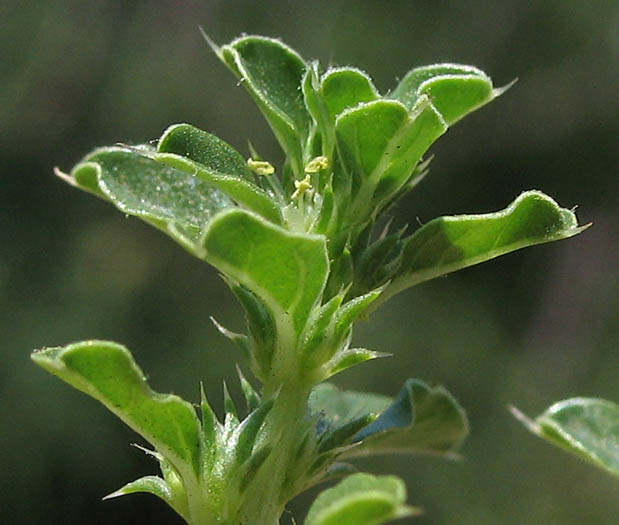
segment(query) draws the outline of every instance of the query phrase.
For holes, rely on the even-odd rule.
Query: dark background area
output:
[[[247,155],[247,138],[270,159],[282,159],[273,138],[244,90],[205,45],[197,29],[201,24],[216,42],[224,43],[244,32],[281,37],[305,57],[366,69],[384,94],[413,66],[446,61],[469,63],[484,69],[499,86],[520,78],[507,94],[454,127],[435,147],[430,176],[395,210],[395,224],[425,222],[439,215],[494,211],[505,206],[524,189],[542,189],[567,207],[577,206],[581,223],[595,222],[587,232],[568,241],[531,248],[423,285],[399,295],[356,330],[356,345],[394,353],[394,357],[348,371],[335,379],[343,387],[394,395],[408,376],[446,385],[469,412],[472,430],[458,463],[431,458],[390,457],[358,463],[361,468],[380,473],[396,473],[406,479],[410,502],[426,509],[418,525],[547,524],[616,524],[619,513],[619,484],[609,476],[529,435],[505,410],[510,402],[533,416],[558,399],[579,395],[619,400],[619,181],[617,148],[619,127],[619,2],[614,0],[480,1],[177,1],[7,1],[0,3],[0,330],[2,341],[0,446],[3,468],[0,493],[0,522],[18,524],[179,523],[175,515],[153,496],[138,495],[102,502],[100,498],[139,476],[156,472],[156,464],[128,444],[140,439],[98,404],[30,363],[30,350],[90,338],[114,339],[129,346],[157,391],[172,391],[197,402],[200,379],[214,405],[221,406],[221,379],[234,383],[234,366],[241,354],[210,325],[209,314],[231,329],[243,328],[242,312],[214,271],[138,220],[125,218],[106,203],[71,188],[51,175],[54,165],[68,171],[92,147],[120,142],[137,143],[158,137],[170,123],[188,122],[221,136]],[[301,522],[313,493],[292,503],[291,513]]]

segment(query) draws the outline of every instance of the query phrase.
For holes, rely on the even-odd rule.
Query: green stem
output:
[[[294,494],[289,493],[287,473],[293,461],[296,449],[310,422],[307,416],[307,405],[310,389],[301,387],[297,384],[287,384],[283,386],[265,423],[265,442],[273,446],[273,450],[248,488],[239,514],[238,524],[265,525],[277,525],[287,502]],[[265,386],[265,396],[269,394],[268,390]]]

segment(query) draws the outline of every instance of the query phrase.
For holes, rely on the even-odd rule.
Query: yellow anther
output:
[[[266,176],[271,175],[275,173],[275,169],[273,165],[266,161],[256,160],[250,158],[247,160],[247,164],[250,169],[251,170],[258,175]]]
[[[311,160],[305,167],[305,173],[316,173],[329,167],[329,159],[325,156],[318,156]]]
[[[292,194],[291,198],[294,199],[299,197],[303,195],[307,191],[311,189],[311,179],[309,174],[306,174],[305,178],[301,181],[295,180],[294,183],[296,189],[294,193]]]

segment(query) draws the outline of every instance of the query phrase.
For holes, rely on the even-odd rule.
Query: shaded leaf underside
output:
[[[328,425],[333,428],[341,427],[367,413],[375,413],[379,416],[355,436],[352,441],[356,446],[343,453],[343,457],[393,453],[427,453],[451,456],[468,433],[468,424],[465,413],[452,396],[441,387],[430,387],[420,380],[408,380],[396,399],[371,393],[341,391],[332,385],[322,384],[315,388],[310,399],[310,409],[315,413],[322,413]]]

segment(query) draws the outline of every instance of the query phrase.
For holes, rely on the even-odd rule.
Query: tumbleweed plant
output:
[[[117,343],[94,340],[36,351],[31,357],[37,364],[102,403],[153,446],[145,451],[158,461],[162,475],[137,478],[107,497],[146,491],[161,498],[190,524],[277,525],[288,501],[314,485],[336,478],[345,478],[319,495],[304,521],[309,525],[379,523],[418,512],[406,504],[406,490],[398,477],[355,473],[348,460],[373,454],[428,453],[451,458],[469,430],[465,413],[445,388],[410,379],[393,399],[380,395],[340,390],[325,380],[346,369],[386,354],[351,346],[353,325],[394,295],[416,284],[527,246],[566,238],[581,232],[574,213],[537,190],[524,192],[504,209],[495,213],[439,217],[413,231],[391,228],[387,213],[398,199],[417,186],[428,172],[428,149],[452,125],[501,94],[485,73],[471,66],[440,64],[412,69],[390,93],[380,95],[367,73],[352,67],[322,68],[318,61],[307,62],[279,40],[248,35],[213,50],[240,80],[264,115],[286,156],[283,166],[275,166],[251,148],[249,160],[217,136],[188,124],[173,124],[156,143],[100,147],[82,159],[69,174],[55,172],[67,182],[111,203],[125,214],[138,217],[170,236],[191,254],[215,267],[245,310],[247,331],[236,334],[217,324],[219,331],[240,346],[246,365],[260,385],[257,389],[238,372],[247,407],[237,408],[225,388],[223,421],[219,420],[202,391],[198,409],[180,397],[153,392],[128,350]]]

